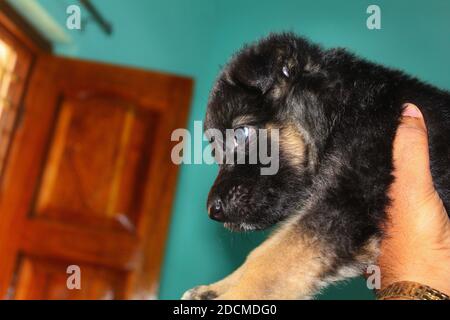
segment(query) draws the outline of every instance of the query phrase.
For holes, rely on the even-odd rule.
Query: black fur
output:
[[[329,242],[339,258],[337,263],[351,262],[355,255],[369,239],[382,237],[382,227],[386,220],[386,206],[390,203],[386,192],[393,180],[392,147],[404,103],[410,102],[420,107],[428,127],[431,168],[435,186],[450,213],[450,94],[403,73],[359,58],[344,49],[326,50],[292,34],[275,34],[244,48],[235,55],[221,73],[211,93],[204,128],[230,129],[234,118],[251,115],[253,127],[262,128],[269,122],[280,128],[293,123],[302,134],[306,144],[305,161],[300,167],[289,165],[288,156],[281,149],[279,173],[273,176],[260,176],[259,165],[221,165],[219,175],[210,193],[209,202],[219,197],[223,200],[226,221],[236,228],[244,221],[257,229],[265,228],[293,214],[302,215],[302,228],[306,228]],[[283,66],[288,66],[289,78],[283,72]],[[230,193],[231,188],[241,186],[239,190]]]

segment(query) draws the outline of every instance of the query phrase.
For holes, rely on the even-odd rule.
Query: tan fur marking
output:
[[[326,260],[326,254],[318,241],[309,238],[305,235],[300,234],[298,230],[292,230],[288,225],[277,232],[264,243],[250,254],[244,265],[244,269],[241,273],[241,276],[236,285],[231,287],[225,294],[219,297],[221,299],[291,299],[308,298],[314,292],[316,279],[325,269],[328,264]]]
[[[359,263],[366,264],[366,265],[374,263],[378,257],[380,249],[380,240],[377,238],[370,238],[364,246],[360,253],[357,255],[356,259]]]
[[[229,276],[219,282],[206,286],[201,286],[187,292],[182,298],[189,299],[198,299],[203,292],[214,291],[219,300],[234,299],[242,300],[249,299],[309,299],[319,290],[330,283],[361,274],[366,266],[374,262],[379,252],[379,240],[375,238],[369,240],[356,258],[354,264],[341,267],[334,275],[323,278],[323,274],[331,270],[334,253],[319,239],[309,236],[307,232],[297,225],[294,220],[288,220],[267,240],[250,254],[244,264]]]
[[[280,151],[287,155],[289,163],[293,166],[301,166],[305,158],[305,143],[303,138],[301,134],[298,130],[294,125],[291,124],[280,129]]]
[[[286,223],[267,240],[250,254],[244,264],[231,275],[223,280],[208,286],[200,287],[203,292],[210,290],[215,291],[218,295],[218,299],[308,299],[315,292],[318,278],[328,268],[330,261],[326,260],[331,256],[319,240],[308,237],[306,233],[301,232],[293,223]],[[183,298],[196,298],[187,294]]]
[[[237,117],[234,119],[232,124],[233,128],[246,125],[253,121],[254,121],[254,117],[246,115]]]
[[[299,166],[303,163],[305,156],[305,143],[303,138],[301,134],[294,124],[290,124],[286,125],[281,128],[277,127],[271,123],[266,125],[266,129],[279,129],[279,137],[280,151],[284,153],[288,158],[291,165],[295,166]]]

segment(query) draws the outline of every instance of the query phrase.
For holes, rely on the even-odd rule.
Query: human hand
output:
[[[383,288],[396,281],[412,281],[427,285],[450,296],[450,221],[441,199],[434,187],[430,170],[427,130],[422,114],[416,106],[409,104],[405,108],[401,125],[399,126],[394,144],[393,156],[395,168],[394,172],[395,180],[389,193],[393,203],[388,210],[388,215],[390,220],[385,229],[386,238],[382,241],[381,252],[378,262],[380,267],[382,280],[381,287]]]

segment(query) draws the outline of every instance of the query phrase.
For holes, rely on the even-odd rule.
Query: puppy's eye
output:
[[[239,127],[234,130],[234,146],[237,147],[238,145],[242,145],[246,143],[248,139],[249,135],[249,128],[247,127]]]
[[[287,66],[283,66],[282,71],[284,75],[288,78],[289,78],[289,70]]]

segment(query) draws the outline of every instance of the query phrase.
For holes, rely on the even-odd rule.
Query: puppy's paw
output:
[[[215,299],[218,295],[217,293],[208,286],[202,285],[204,286],[198,286],[193,288],[189,290],[184,293],[181,299],[184,300],[210,300]]]

